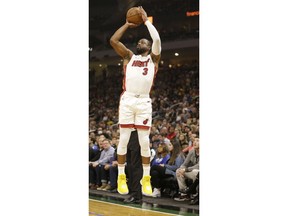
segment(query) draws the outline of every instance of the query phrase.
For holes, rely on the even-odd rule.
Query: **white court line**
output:
[[[162,212],[160,211],[156,211],[148,209],[144,209],[138,208],[132,206],[128,206],[119,204],[111,203],[112,202],[101,201],[92,199],[88,199],[91,201],[98,202],[107,203],[122,207],[126,207],[128,208],[140,210],[145,211],[147,211],[165,214],[167,215],[171,215],[175,216],[175,215],[179,216],[181,215],[175,214]]]

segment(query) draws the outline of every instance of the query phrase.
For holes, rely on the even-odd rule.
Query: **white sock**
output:
[[[125,165],[122,165],[118,164],[118,175],[123,174],[125,174]]]
[[[143,177],[146,176],[150,176],[150,164],[149,166],[143,165]]]

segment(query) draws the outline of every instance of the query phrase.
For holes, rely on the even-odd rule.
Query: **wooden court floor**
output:
[[[175,213],[169,213],[157,211],[152,210],[141,207],[143,208],[141,208],[133,206],[114,203],[107,201],[89,199],[89,216],[159,216],[176,215],[180,215]],[[181,215],[195,215],[193,214],[180,214]]]

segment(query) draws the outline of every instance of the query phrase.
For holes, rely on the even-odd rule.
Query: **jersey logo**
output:
[[[147,119],[143,121],[143,124],[146,125],[148,123],[148,119]]]
[[[146,61],[134,60],[132,64],[132,67],[147,67],[148,65],[148,61],[149,63],[150,58]]]

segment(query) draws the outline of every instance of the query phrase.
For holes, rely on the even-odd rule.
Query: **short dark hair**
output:
[[[187,128],[190,130],[191,130],[191,127],[187,125],[184,127]]]
[[[111,140],[106,138],[101,142],[108,141],[109,143],[110,144],[111,144]]]
[[[111,140],[111,138],[109,134],[105,133],[102,133],[98,135],[102,135],[106,138],[104,139],[107,139]]]

